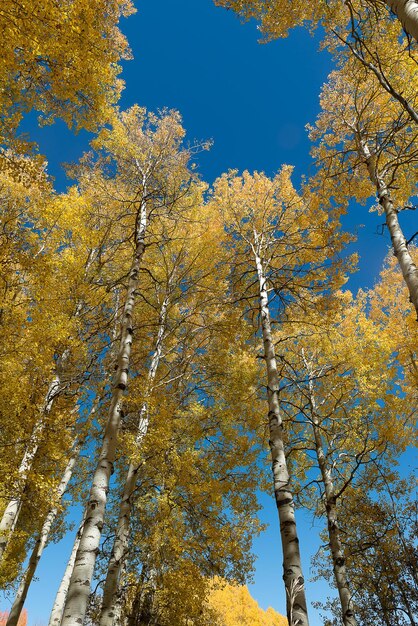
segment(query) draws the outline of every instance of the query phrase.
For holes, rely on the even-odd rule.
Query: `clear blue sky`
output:
[[[295,183],[302,174],[308,174],[311,161],[305,125],[314,122],[319,109],[319,91],[331,68],[331,60],[325,52],[319,52],[319,41],[301,29],[294,30],[287,39],[260,46],[255,23],[241,24],[234,14],[214,6],[211,0],[137,0],[138,13],[123,22],[122,28],[128,37],[135,59],[124,64],[123,75],[126,85],[121,104],[122,109],[136,103],[152,109],[166,107],[179,109],[190,139],[213,139],[213,150],[200,156],[200,170],[203,178],[210,183],[219,175],[230,168],[260,170],[272,175],[284,163],[295,165]],[[258,558],[254,584],[249,588],[262,607],[271,606],[285,614],[285,601],[282,586],[282,566],[276,510],[273,500],[262,495],[264,521],[270,523],[269,530],[256,540],[254,547]],[[346,228],[359,232],[360,271],[349,282],[353,290],[372,285],[390,243],[388,237],[375,234],[377,226],[383,219],[369,213],[366,207],[354,207],[345,221]],[[85,132],[74,138],[61,123],[42,129],[36,129],[32,115],[24,125],[48,157],[50,173],[56,176],[57,190],[64,190],[67,183],[59,163],[75,161],[87,147],[88,137]],[[39,582],[33,584],[28,600],[29,626],[47,624],[51,603],[64,568],[71,540],[67,538],[58,546],[53,546],[45,552],[38,574]],[[318,545],[317,532],[306,515],[298,514],[306,580],[310,577],[309,558]],[[307,585],[310,600],[323,599],[328,592],[326,585]],[[322,620],[312,610],[311,626],[322,626]]]

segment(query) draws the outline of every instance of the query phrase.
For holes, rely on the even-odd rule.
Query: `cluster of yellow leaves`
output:
[[[109,106],[117,101],[123,83],[117,78],[120,69],[117,62],[129,54],[127,43],[117,26],[121,15],[129,15],[134,10],[130,0],[47,0],[42,2],[9,0],[3,0],[0,9],[0,33],[2,40],[7,42],[0,63],[0,112],[3,117],[17,109],[24,111],[34,108],[41,112],[45,122],[50,122],[59,116],[71,126],[95,126],[109,117]]]
[[[382,21],[389,19],[389,9],[384,2],[369,2],[365,0],[352,0],[349,5],[338,0],[314,0],[308,3],[301,0],[214,0],[215,4],[233,10],[245,20],[256,19],[260,24],[260,30],[263,35],[263,41],[268,41],[277,38],[287,37],[289,29],[299,26],[306,26],[312,30],[317,27],[318,23],[325,27],[326,31],[334,31],[339,28],[346,28],[350,20],[350,8],[355,15],[374,11]]]
[[[211,204],[213,212],[221,215],[225,225],[224,245],[227,252],[229,266],[230,299],[237,302],[242,301],[246,307],[252,298],[256,309],[259,292],[256,278],[255,252],[260,257],[268,288],[274,290],[279,299],[278,306],[280,310],[283,301],[309,299],[316,290],[323,289],[327,282],[336,288],[345,282],[344,272],[349,269],[352,259],[344,264],[336,260],[336,255],[350,238],[338,229],[339,225],[335,215],[318,206],[308,188],[301,194],[297,193],[291,181],[292,167],[285,166],[271,179],[262,173],[245,173],[239,177],[234,170],[215,181]]]
[[[389,348],[394,355],[401,368],[401,375],[397,381],[404,392],[413,398],[416,394],[418,387],[418,356],[417,352],[418,338],[417,322],[407,295],[407,291],[394,256],[388,255],[379,280],[373,289],[369,291],[367,295],[370,303],[370,316],[380,329],[385,329],[385,340]],[[417,263],[418,255],[416,246],[410,246],[410,250],[413,260]]]
[[[213,623],[217,626],[287,626],[287,619],[270,607],[266,611],[260,608],[257,602],[252,597],[249,592],[247,587],[234,584],[228,583],[216,577],[212,582],[211,590],[207,602],[209,609],[213,611]]]
[[[326,3],[318,2],[305,2],[301,0],[294,2],[290,0],[275,0],[271,3],[264,0],[215,0],[215,4],[235,11],[245,19],[255,18],[261,22],[260,28],[265,38],[269,39],[277,37],[286,37],[291,28],[311,22],[317,22],[323,16],[329,5],[333,6],[339,3],[335,2]]]

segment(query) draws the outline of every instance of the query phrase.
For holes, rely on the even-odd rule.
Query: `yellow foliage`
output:
[[[287,626],[287,619],[270,607],[265,611],[261,609],[256,601],[250,594],[247,587],[228,583],[221,579],[217,578],[213,581],[211,590],[207,601],[207,605],[211,611],[213,611],[216,626]]]
[[[40,1],[28,0],[23,3],[16,0],[3,0],[0,7],[0,33],[2,41],[7,42],[0,63],[0,113],[3,118],[9,114],[34,108],[41,112],[44,122],[51,122],[57,117],[64,119],[69,125],[94,127],[108,118],[110,105],[117,101],[123,84],[116,78],[120,70],[118,62],[129,55],[127,43],[117,26],[120,16],[132,14],[133,8],[130,0],[46,0]],[[19,113],[13,123],[19,121]]]

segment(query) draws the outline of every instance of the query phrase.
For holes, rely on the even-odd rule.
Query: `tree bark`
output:
[[[417,41],[418,41],[418,4],[417,0],[386,0],[387,4],[390,8],[397,16],[401,23],[406,33]]]
[[[19,517],[22,505],[22,495],[26,485],[27,479],[40,444],[42,435],[46,424],[46,420],[52,408],[55,397],[59,394],[60,390],[62,371],[69,354],[67,349],[57,361],[55,376],[49,386],[41,412],[41,414],[33,429],[21,463],[18,470],[18,478],[16,483],[13,487],[16,493],[7,504],[0,523],[0,560],[1,560],[12,536]]]
[[[120,579],[121,571],[128,547],[131,511],[132,507],[132,496],[136,486],[137,474],[140,466],[130,463],[125,481],[123,494],[120,507],[115,539],[108,567],[103,593],[100,621],[100,626],[113,626],[115,618],[114,607]],[[155,347],[147,379],[147,387],[145,400],[141,408],[136,439],[136,447],[140,447],[149,427],[148,404],[148,398],[152,390],[152,384],[155,378],[161,357],[166,325],[167,312],[171,285],[169,280],[168,290],[161,307],[159,319],[159,325]]]
[[[255,232],[256,243],[253,249],[259,284],[259,298],[264,352],[267,374],[267,389],[269,433],[269,444],[271,452],[273,478],[275,498],[279,517],[282,548],[283,554],[283,577],[285,585],[287,600],[287,615],[289,626],[309,626],[303,574],[302,569],[295,517],[293,496],[289,486],[289,477],[283,439],[283,428],[279,404],[279,379],[274,344],[272,337],[267,287],[262,261],[257,250],[257,236]]]
[[[32,580],[43,552],[48,540],[52,525],[58,513],[59,508],[59,504],[64,494],[72,475],[81,447],[81,443],[76,443],[74,449],[56,493],[56,505],[49,511],[30,557],[26,570],[22,578],[11,609],[9,615],[6,626],[17,626],[20,615]]]
[[[74,567],[76,556],[79,546],[83,527],[85,520],[85,513],[76,535],[71,554],[58,590],[55,599],[51,613],[48,626],[60,626],[64,609],[65,602],[67,595],[71,577]]]
[[[111,610],[113,615],[112,622],[113,626],[121,626],[126,622],[126,618],[123,615],[123,611],[125,607],[125,597],[127,589],[124,579],[125,579],[126,569],[126,559],[123,559],[120,572],[117,589],[113,597],[113,604]]]
[[[388,188],[384,180],[377,171],[375,163],[375,159],[371,153],[366,142],[360,138],[359,142],[360,146],[360,151],[365,161],[371,182],[375,185],[379,202],[385,212],[386,224],[389,231],[395,256],[396,256],[405,282],[408,288],[410,300],[414,307],[418,318],[418,270],[409,252],[406,239],[399,223],[398,212],[394,205]]]
[[[354,613],[352,599],[347,579],[344,555],[340,540],[337,510],[337,500],[329,466],[328,466],[325,453],[323,448],[320,430],[320,425],[317,414],[316,402],[313,385],[311,369],[304,356],[303,358],[309,377],[309,399],[311,407],[311,421],[314,437],[316,453],[322,479],[324,485],[326,514],[329,540],[333,564],[334,577],[338,592],[341,606],[343,622],[344,626],[358,626]]]
[[[88,604],[91,584],[102,531],[110,477],[113,471],[113,466],[116,453],[118,433],[121,419],[123,395],[127,385],[130,362],[130,356],[133,337],[133,314],[135,302],[136,290],[138,285],[140,264],[145,248],[145,237],[147,222],[147,209],[145,201],[142,201],[139,213],[139,223],[134,256],[130,272],[123,314],[120,343],[118,353],[117,366],[108,420],[103,439],[102,447],[94,476],[87,506],[87,513],[68,591],[62,622],[62,626],[79,626],[83,623]]]

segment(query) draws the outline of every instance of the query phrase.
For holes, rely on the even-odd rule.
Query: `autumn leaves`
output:
[[[293,3],[295,22],[324,19],[327,44],[339,61],[321,95],[321,113],[311,131],[316,173],[296,191],[291,181],[292,168],[284,165],[272,179],[261,173],[225,173],[211,187],[200,180],[191,158],[206,145],[185,146],[180,114],[170,111],[151,113],[136,105],[124,112],[112,109],[119,92],[117,61],[128,51],[116,24],[121,14],[131,11],[130,3],[51,2],[38,7],[7,0],[0,10],[1,25],[10,44],[3,69],[0,261],[2,265],[0,401],[2,487],[0,537],[2,586],[20,581],[7,626],[16,624],[45,545],[67,531],[66,508],[74,501],[82,511],[73,549],[51,614],[51,624],[71,626],[87,621],[104,626],[226,623],[228,618],[207,608],[214,576],[243,581],[252,568],[251,539],[259,531],[257,490],[274,490],[280,527],[288,619],[291,626],[308,626],[308,610],[301,559],[305,539],[297,534],[297,506],[307,507],[322,519],[338,600],[336,611],[345,626],[371,622],[378,597],[383,624],[403,624],[400,614],[414,614],[410,491],[396,473],[396,462],[410,441],[416,402],[416,324],[411,310],[418,305],[415,249],[400,228],[401,211],[411,206],[416,182],[416,64],[398,26],[380,6],[386,20],[379,28],[371,9],[349,3]],[[344,254],[351,237],[341,231],[340,217],[353,199],[364,201],[377,196],[409,294],[390,260],[374,290],[354,296],[342,289],[357,260]],[[34,107],[49,120],[61,115],[69,125],[99,129],[90,152],[69,169],[75,183],[66,193],[56,193],[43,164],[14,133],[22,114]],[[292,26],[280,20],[284,3],[227,3],[249,15],[261,11],[264,31],[272,37]],[[379,570],[394,595],[377,596],[372,571]],[[401,557],[388,573],[383,561],[399,541]],[[271,456],[273,488],[264,467],[267,446]],[[375,518],[380,537],[371,536],[364,520]],[[405,515],[397,511],[395,493],[405,502]],[[74,36],[53,37],[55,30],[65,29]],[[327,559],[320,559],[319,571],[327,576]]]

